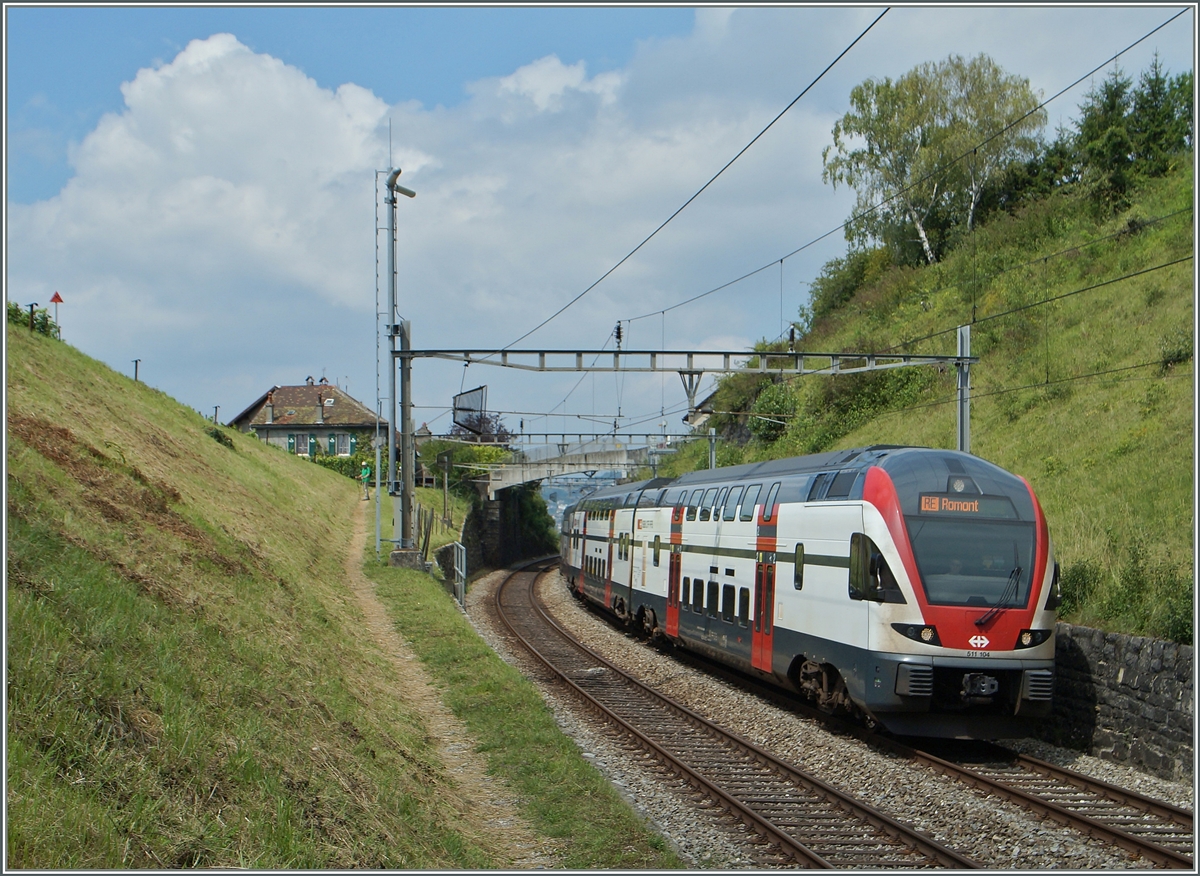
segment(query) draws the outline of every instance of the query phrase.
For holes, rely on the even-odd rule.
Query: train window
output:
[[[714,521],[720,519],[721,509],[724,504],[727,491],[727,488],[722,488],[716,497],[714,506],[712,510],[712,518]]]
[[[703,609],[704,583],[700,578],[693,579],[692,604],[693,611],[697,613],[701,613]]]
[[[706,521],[710,519],[712,506],[713,506],[717,491],[717,488],[711,488],[705,493],[701,503],[701,507],[699,513],[699,520]]]
[[[697,520],[697,510],[702,493],[702,489],[698,489],[693,492],[689,501],[686,513],[686,520]]]
[[[723,519],[727,521],[731,521],[735,519],[738,504],[741,498],[743,491],[742,487],[731,488],[731,489],[724,504]]]
[[[654,504],[658,507],[662,507],[664,503],[667,492],[665,488],[659,492]]]
[[[688,595],[690,592],[690,577],[685,577],[682,579],[681,600],[681,608],[686,611],[690,608],[688,600]]]
[[[736,591],[736,587],[731,584],[725,584],[722,589],[722,619],[728,622],[732,623],[734,619],[734,611]]]
[[[906,601],[886,560],[875,543],[868,537],[861,533],[854,533],[851,538],[849,593],[852,599],[865,599],[879,602],[904,604]]]
[[[823,486],[829,477],[829,473],[820,473],[813,480],[808,494],[807,501],[815,501],[820,498],[820,493]]]
[[[826,499],[843,499],[849,496],[855,479],[857,475],[856,471],[851,470],[847,471],[840,471],[834,476],[826,494]]]
[[[653,566],[658,567],[660,564],[661,538],[659,535],[655,535],[653,545]]]
[[[776,482],[771,487],[764,505],[763,518],[764,521],[770,521],[774,513],[774,504],[780,488],[780,483]]]
[[[762,489],[762,484],[753,484],[747,488],[744,500],[742,501],[740,519],[743,521],[753,520],[757,501]]]
[[[795,548],[794,561],[794,589],[801,590],[803,586],[804,551],[804,547],[803,543],[797,543]]]
[[[718,616],[718,601],[720,586],[717,581],[709,581],[707,588],[707,614],[712,617]]]
[[[738,623],[744,627],[749,627],[750,597],[750,590],[747,588],[739,588],[738,599]]]

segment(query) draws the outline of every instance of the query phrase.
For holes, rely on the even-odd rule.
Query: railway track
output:
[[[978,864],[780,760],[747,741],[725,731],[668,698],[653,691],[578,643],[549,616],[535,596],[536,571],[517,571],[501,585],[495,598],[498,617],[513,635],[592,709],[782,852],[801,866],[832,868],[976,868]]]
[[[1137,854],[1159,866],[1167,868],[1194,869],[1194,838],[1193,813],[1180,808],[995,745],[979,745],[962,756],[947,759],[925,750],[893,743],[894,750],[905,753],[932,768],[991,794],[997,795],[1058,822]]]
[[[854,736],[880,750],[912,759],[982,792],[1004,799],[1042,816],[1140,856],[1162,868],[1195,869],[1193,812],[987,742],[953,746],[954,752],[935,753],[833,717],[798,700],[795,696],[702,656],[672,648],[677,659],[735,683],[791,711],[821,721],[838,732]]]

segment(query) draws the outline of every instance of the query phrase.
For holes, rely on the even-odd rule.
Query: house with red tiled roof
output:
[[[315,456],[321,453],[340,456],[352,456],[359,447],[372,447],[377,428],[381,444],[387,440],[387,422],[339,387],[332,385],[323,376],[319,382],[308,376],[304,385],[290,386],[275,385],[227,424],[244,432],[253,432],[263,441],[297,455]]]

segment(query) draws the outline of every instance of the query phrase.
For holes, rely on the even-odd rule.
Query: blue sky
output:
[[[234,33],[245,46],[298,67],[325,89],[349,82],[365,85],[388,103],[417,99],[426,106],[455,106],[467,99],[466,82],[506,74],[530,60],[554,53],[567,65],[583,60],[593,74],[628,63],[638,41],[689,32],[694,14],[688,7],[631,9],[433,8],[27,8],[8,9],[6,50],[9,151],[9,200],[22,204],[54,196],[68,180],[67,144],[82,140],[104,113],[122,110],[120,83],[132,79],[140,68],[160,65],[178,54],[190,40],[224,32]]]
[[[294,384],[323,373],[371,405],[376,397],[376,257],[383,258],[376,173],[387,168],[389,123],[395,162],[419,197],[399,205],[399,310],[413,321],[416,348],[506,346],[598,279],[684,202],[792,100],[879,14],[883,7],[507,9],[52,8],[8,6],[6,14],[6,293],[10,300],[44,302],[59,290],[64,339],[123,372],[139,357],[141,378],[194,408],[234,415],[273,384]],[[761,267],[836,228],[848,215],[855,195],[821,182],[821,153],[854,85],[869,77],[899,76],[919,63],[984,52],[1047,98],[1184,7],[895,6],[841,62],[713,185],[641,251],[522,347],[600,348],[616,322],[665,308]],[[553,417],[524,416],[527,429],[576,429],[584,417],[634,424],[678,423],[683,394],[678,377],[531,376],[493,368],[422,362],[413,377],[419,420],[443,430],[452,393],[486,382],[494,411],[555,412]],[[671,314],[628,323],[625,348],[741,349],[782,332],[824,262],[845,252],[837,232],[782,264]],[[1195,22],[1191,9],[1119,60],[1135,76],[1157,51],[1172,74],[1192,68]],[[1048,133],[1071,120],[1090,83],[1086,81],[1048,106]]]

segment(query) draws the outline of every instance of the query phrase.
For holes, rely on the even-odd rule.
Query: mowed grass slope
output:
[[[421,718],[396,697],[397,669],[362,632],[362,616],[343,579],[353,517],[364,505],[354,482],[226,429],[232,449],[210,436],[211,423],[171,399],[88,358],[65,344],[9,326],[7,337],[7,866],[16,869],[229,866],[260,868],[474,868],[504,866],[486,832],[468,828],[459,794],[432,747]],[[635,866],[668,865],[644,831],[619,835],[638,852],[622,858]]]

